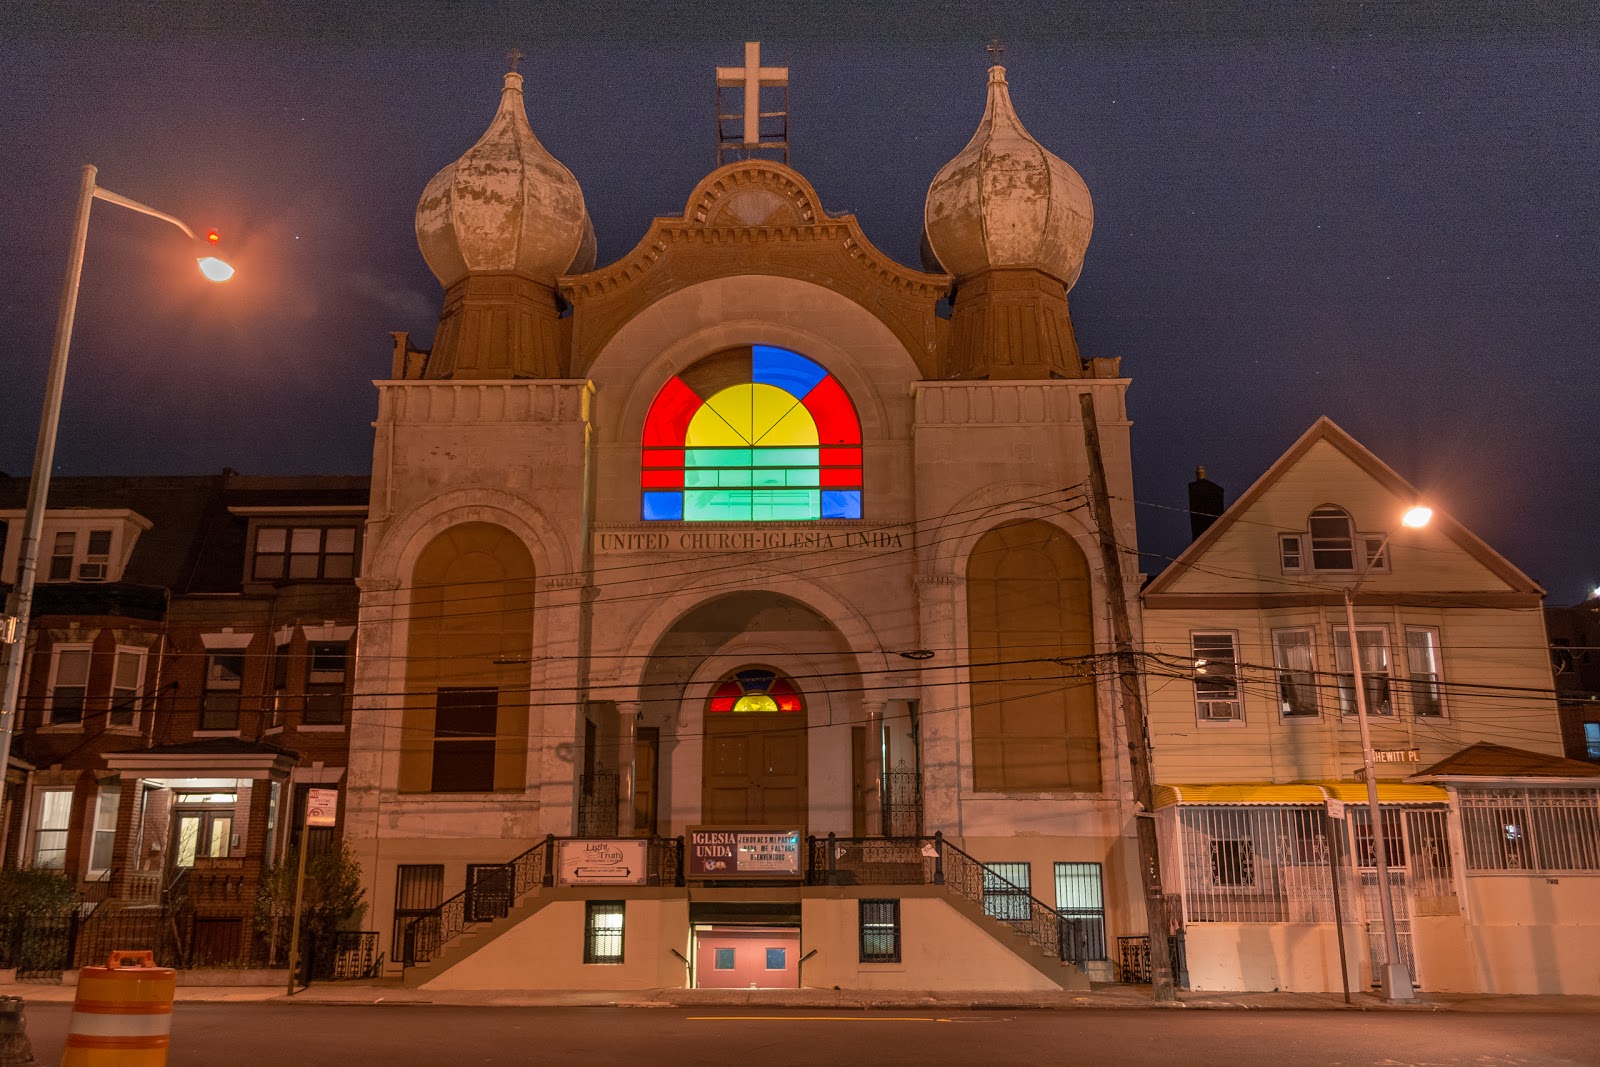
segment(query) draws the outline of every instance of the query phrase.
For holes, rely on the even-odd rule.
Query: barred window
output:
[[[859,903],[859,924],[860,930],[859,961],[865,963],[898,963],[902,961],[901,950],[900,902],[896,899],[861,899]]]
[[[1023,862],[985,863],[983,874],[984,909],[987,914],[998,919],[1010,921],[1026,921],[1032,918],[1030,864]]]
[[[1083,950],[1081,958],[1087,960],[1106,960],[1105,912],[1104,908],[1101,864],[1094,862],[1056,862],[1055,867],[1056,907],[1062,918],[1072,924]]]
[[[585,908],[585,937],[583,963],[588,964],[599,964],[620,963],[624,961],[623,949],[625,905],[623,901],[588,901]]]
[[[1473,873],[1502,871],[1549,872],[1600,870],[1600,789],[1547,788],[1462,790],[1460,794],[1466,869]]]

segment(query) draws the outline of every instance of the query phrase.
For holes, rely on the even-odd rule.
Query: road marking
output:
[[[689,1022],[949,1022],[949,1019],[930,1019],[924,1016],[688,1016]]]

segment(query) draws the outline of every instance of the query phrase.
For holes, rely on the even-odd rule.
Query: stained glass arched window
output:
[[[668,381],[656,396],[644,423],[641,480],[644,520],[720,521],[781,521],[861,518],[862,458],[860,423],[851,400],[837,379],[814,361],[784,348],[756,345],[728,350],[701,361]]]
[[[719,683],[712,693],[709,709],[712,714],[767,713],[793,713],[802,711],[801,697],[790,679],[766,668],[746,668],[736,672]]]

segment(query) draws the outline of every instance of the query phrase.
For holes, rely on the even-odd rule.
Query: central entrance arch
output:
[[[770,667],[750,666],[733,671],[714,686],[705,711],[702,801],[702,818],[709,824],[802,826],[806,825],[808,784],[808,747],[807,714],[804,697],[789,677]]]

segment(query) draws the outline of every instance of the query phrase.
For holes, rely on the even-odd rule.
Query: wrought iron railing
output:
[[[1117,937],[1116,977],[1118,982],[1138,984],[1149,984],[1152,980],[1150,956],[1150,941],[1147,935]],[[1169,960],[1175,984],[1181,988],[1187,988],[1188,982],[1184,936],[1180,933],[1168,937]]]
[[[467,887],[430,911],[409,920],[404,929],[399,962],[408,966],[432,961],[443,946],[472,926],[503,916],[527,895],[554,882],[554,867],[558,838],[550,836],[503,864],[471,864],[473,875]],[[649,838],[647,884],[654,886],[683,885],[683,838]]]
[[[907,765],[902,759],[894,769],[885,770],[883,774],[882,801],[882,823],[885,835],[893,837],[921,835],[922,831],[921,773]]]
[[[589,838],[615,837],[618,831],[617,823],[619,811],[618,775],[612,772],[595,772],[581,775],[578,802],[577,825],[578,836]]]
[[[1083,920],[1065,916],[981,861],[943,839],[942,832],[929,837],[857,838],[808,838],[807,882],[816,885],[943,885],[947,891],[975,903],[1051,957],[1080,966],[1090,955],[1093,932]],[[986,906],[1001,895],[1006,899],[1005,915],[996,915]]]

